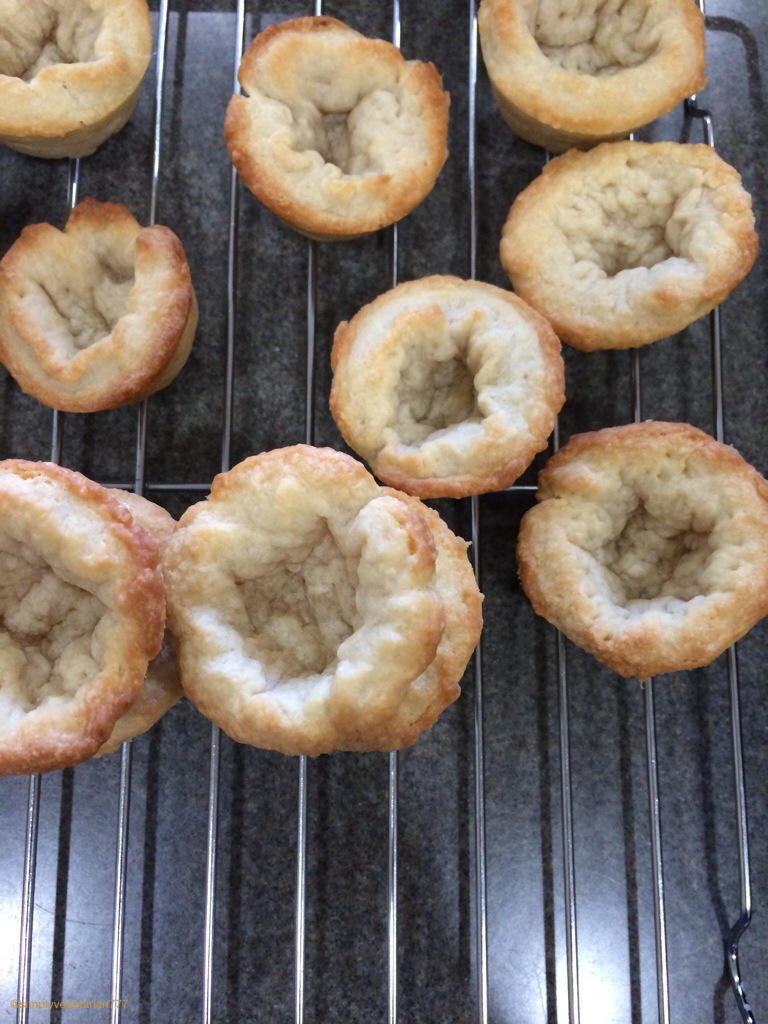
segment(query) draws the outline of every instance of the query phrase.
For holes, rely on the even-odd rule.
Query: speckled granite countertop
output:
[[[489,1020],[495,1024],[567,1021],[555,634],[532,611],[517,582],[513,544],[529,497],[507,494],[481,499],[486,627],[484,641],[488,870]],[[220,129],[232,82],[234,3],[171,1],[158,220],[175,228],[187,248],[200,302],[200,328],[190,361],[175,383],[149,403],[148,482],[210,481],[220,464],[230,167]],[[653,902],[642,696],[637,684],[620,680],[568,644],[581,1016],[589,1024],[649,1024],[657,1020]],[[738,1015],[723,976],[723,934],[738,915],[738,860],[725,658],[706,669],[668,677],[656,686],[657,718],[672,1022],[734,1024]],[[180,1024],[201,1019],[210,725],[184,701],[151,734],[134,741],[127,888],[123,1021]],[[468,673],[464,696],[400,762],[399,1020],[462,1023],[476,1020],[474,966],[472,677]],[[387,757],[335,754],[308,765],[306,1022],[373,1022],[387,1019]],[[214,1021],[292,1021],[297,761],[223,740],[215,940]],[[30,996],[35,999],[108,999],[120,755],[43,778]],[[241,192],[232,459],[303,439],[307,245]],[[400,228],[400,279],[438,272],[468,274],[467,91],[468,4],[461,0],[401,0],[403,52],[436,62],[452,95],[450,157],[432,195]],[[749,0],[709,0],[709,85],[701,100],[714,114],[718,149],[741,173],[756,199],[758,228],[765,235],[768,200],[764,82],[768,76],[768,7]],[[739,645],[755,919],[742,944],[742,969],[758,1022],[768,1019],[768,728],[765,673],[768,626],[763,622]],[[722,311],[727,438],[762,472],[768,471],[766,253]],[[316,443],[342,446],[327,409],[330,342],[334,326],[388,286],[387,238],[374,237],[318,250]],[[539,172],[544,155],[507,132],[481,70],[478,91],[479,277],[504,285],[496,252],[501,226],[512,197]],[[708,322],[642,351],[643,415],[713,427]],[[125,202],[141,220],[148,216],[153,101],[153,64],[135,116],[124,131],[81,165],[81,195]],[[14,1018],[27,791],[25,778],[0,781],[0,1021]],[[568,352],[562,436],[631,419],[628,354]],[[67,164],[28,159],[3,149],[0,153],[0,254],[30,222],[66,220]],[[133,478],[135,409],[65,419],[64,463],[106,482]],[[44,459],[50,452],[51,415],[3,375],[0,426],[3,455]],[[390,37],[390,3],[328,1],[325,9],[368,34]],[[248,4],[246,40],[270,20],[309,12],[309,5]],[[470,535],[469,502],[440,502],[439,508],[456,530]],[[52,1021],[106,1021],[105,1010],[52,1011]],[[678,137],[682,118],[675,113],[642,137]],[[197,497],[149,490],[176,514]],[[30,1021],[48,1020],[47,1011],[32,1011]]]

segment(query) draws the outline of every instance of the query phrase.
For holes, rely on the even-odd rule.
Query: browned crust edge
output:
[[[425,199],[431,190],[448,156],[447,143],[449,96],[442,86],[441,76],[433,64],[413,60],[407,64],[427,95],[423,107],[427,131],[427,159],[421,170],[404,175],[401,186],[391,192],[383,216],[344,217],[320,211],[308,204],[297,202],[249,150],[246,142],[248,133],[247,96],[234,94],[229,102],[224,123],[224,136],[231,160],[239,176],[256,198],[291,228],[317,241],[346,241],[374,232],[403,218]],[[253,40],[243,56],[238,75],[242,85],[244,71],[254,67],[263,51],[282,35],[296,32],[309,34],[340,28],[353,32],[344,22],[325,16],[299,18],[270,26]],[[368,189],[378,192],[389,189],[391,174],[370,175],[365,183]],[[395,52],[405,61],[397,48],[383,40],[376,41]]]
[[[248,474],[256,464],[279,476],[287,463],[321,452],[330,473],[351,473],[353,481],[368,481],[379,495],[389,495],[404,503],[403,514],[421,539],[415,544],[414,555],[422,551],[434,560],[436,550],[451,563],[453,607],[447,615],[438,615],[429,634],[434,636],[431,659],[424,671],[436,673],[426,692],[427,703],[416,701],[414,715],[401,722],[402,708],[368,728],[351,721],[339,721],[340,732],[345,734],[337,744],[306,742],[299,751],[295,744],[276,741],[260,745],[291,755],[302,753],[312,757],[335,750],[394,750],[412,744],[424,729],[429,727],[445,707],[459,696],[461,676],[479,637],[482,625],[481,598],[466,553],[466,544],[452,533],[435,512],[411,496],[386,488],[376,488],[371,476],[356,459],[332,449],[318,449],[304,444],[251,456],[215,480],[212,490],[213,500],[224,499],[241,474]],[[279,734],[282,730],[279,710],[259,709],[254,714],[259,720],[260,734],[273,728]],[[183,566],[183,556],[173,541],[163,567],[170,573]],[[202,502],[186,511],[177,529],[193,523],[207,503]],[[198,703],[194,693],[188,692],[206,717],[216,718],[204,701]],[[242,735],[233,737],[240,742],[246,741]]]
[[[591,654],[610,669],[625,678],[636,677],[641,681],[657,675],[707,666],[768,614],[768,579],[763,580],[762,590],[726,595],[717,603],[716,620],[721,627],[724,620],[729,628],[710,632],[702,640],[700,636],[677,638],[671,646],[659,637],[652,624],[626,638],[619,633],[609,639],[594,623],[583,621],[564,621],[553,607],[547,586],[542,584],[534,535],[536,531],[539,511],[561,497],[550,484],[554,475],[586,454],[598,451],[603,455],[626,459],[627,446],[646,444],[662,446],[673,439],[693,452],[710,457],[715,469],[737,474],[753,488],[760,499],[768,504],[768,482],[731,447],[719,442],[703,431],[688,424],[647,421],[575,435],[548,462],[539,476],[538,504],[522,517],[517,547],[520,582],[536,613],[551,623],[573,642]],[[583,581],[575,577],[557,580],[561,590],[577,593]],[[570,492],[575,495],[588,483],[573,476],[568,482]]]
[[[635,348],[672,336],[712,310],[730,294],[752,269],[758,252],[758,237],[755,231],[749,194],[744,191],[737,171],[723,160],[707,144],[651,143],[628,141],[605,143],[586,153],[574,149],[550,161],[538,177],[515,198],[503,228],[499,251],[501,264],[517,294],[549,320],[561,340],[582,351]],[[662,282],[644,292],[644,300],[652,314],[665,317],[663,327],[658,329],[643,323],[642,312],[621,326],[590,325],[588,321],[572,313],[571,309],[552,302],[540,286],[539,257],[529,245],[523,255],[511,238],[522,235],[527,217],[541,201],[545,201],[552,184],[573,171],[586,171],[590,164],[618,147],[639,147],[652,148],[675,159],[685,153],[689,163],[718,175],[718,185],[738,185],[744,194],[730,196],[720,205],[719,214],[738,226],[730,231],[739,253],[723,273],[718,267],[708,273],[695,300],[686,295],[684,303],[675,288]]]
[[[548,320],[515,294],[487,283],[476,281],[467,282],[451,275],[432,275],[427,277],[403,283],[379,296],[364,306],[348,321],[342,321],[336,329],[331,352],[331,364],[334,375],[331,388],[329,406],[340,433],[348,445],[367,461],[376,477],[392,487],[422,499],[446,497],[458,498],[503,490],[511,485],[528,467],[539,452],[545,450],[557,416],[565,401],[565,375],[560,342]],[[529,425],[533,436],[528,447],[502,463],[493,473],[440,477],[418,477],[390,466],[383,466],[377,456],[362,451],[356,441],[355,426],[347,415],[344,400],[335,377],[338,367],[345,361],[354,342],[359,321],[387,302],[390,295],[400,289],[414,290],[443,283],[471,284],[475,287],[509,303],[536,331],[544,357],[546,381],[542,386],[543,400],[538,413]]]
[[[417,498],[402,492],[388,488],[384,489],[402,501],[413,506],[425,520],[432,533],[440,557],[449,561],[453,587],[451,607],[446,609],[445,629],[434,660],[427,671],[435,675],[429,702],[414,719],[403,722],[393,718],[389,739],[377,749],[389,751],[413,745],[425,731],[434,724],[445,709],[461,695],[461,679],[480,638],[483,625],[482,607],[483,599],[467,555],[467,544],[455,535],[436,511],[425,505]]]
[[[120,0],[131,26],[125,49],[112,42],[105,56],[95,61],[50,66],[39,73],[38,78],[58,101],[58,107],[47,116],[30,114],[22,89],[29,86],[10,76],[0,76],[0,143],[25,154],[40,158],[78,158],[90,155],[105,141],[124,127],[136,106],[144,77],[152,55],[152,25],[147,0]],[[107,2],[105,10],[117,5]],[[84,95],[89,103],[81,102]]]
[[[44,477],[98,514],[110,536],[119,546],[125,558],[115,588],[116,606],[124,616],[129,630],[119,663],[105,668],[89,686],[89,692],[79,700],[78,716],[83,726],[75,735],[71,732],[25,735],[29,730],[17,729],[3,739],[0,749],[0,775],[24,774],[50,771],[79,764],[94,754],[109,735],[117,719],[130,705],[139,693],[148,661],[158,653],[162,639],[165,611],[163,584],[158,567],[158,548],[152,537],[135,523],[127,507],[110,496],[104,488],[80,474],[51,463],[11,459],[0,462],[0,473],[10,472],[23,479]]]
[[[73,395],[70,387],[65,390],[37,363],[36,352],[45,340],[23,331],[24,318],[14,315],[11,295],[18,294],[23,287],[24,276],[18,266],[29,251],[45,244],[50,225],[44,224],[28,225],[0,262],[0,360],[16,380],[23,391],[49,407],[68,412],[84,413],[106,410],[141,401],[172,382],[183,367],[189,355],[198,322],[198,308],[185,251],[179,239],[171,229],[160,225],[140,229],[136,238],[136,264],[163,263],[170,268],[175,282],[160,320],[152,325],[152,336],[133,369],[117,385],[110,383],[100,386],[84,386],[82,395]],[[132,214],[121,204],[98,201],[86,196],[71,212],[63,231],[87,232],[93,228],[113,226],[117,229],[129,222],[138,226]],[[40,373],[31,374],[16,352],[26,350]],[[120,321],[112,331],[119,341]]]
[[[704,19],[694,0],[672,0],[670,7],[677,7],[680,19],[674,40],[665,32],[661,48],[651,58],[654,65],[651,81],[658,81],[659,74],[664,74],[665,89],[642,90],[642,81],[649,75],[632,75],[633,88],[607,78],[599,80],[569,72],[552,64],[550,74],[538,75],[525,64],[514,76],[514,86],[492,71],[494,60],[490,54],[493,39],[503,42],[507,59],[520,53],[521,42],[531,38],[523,14],[515,0],[482,0],[478,13],[478,24],[481,47],[500,112],[510,128],[523,139],[554,152],[562,152],[572,147],[588,148],[604,141],[620,139],[673,109],[679,102],[703,90],[707,83],[705,31]],[[585,103],[583,110],[571,110],[559,100],[562,89],[570,102],[585,77],[591,85],[599,81],[600,102]]]

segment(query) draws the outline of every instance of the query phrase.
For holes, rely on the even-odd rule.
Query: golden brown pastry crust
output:
[[[294,229],[317,240],[342,240],[373,232],[404,217],[428,195],[445,161],[449,98],[433,65],[404,60],[398,48],[382,40],[369,39],[332,17],[306,17],[270,26],[253,40],[243,57],[238,76],[244,95],[232,95],[223,129],[230,156],[240,177],[259,200]]]
[[[467,553],[468,543],[454,535],[436,511],[414,498],[392,489],[386,491],[411,506],[427,521],[436,547],[435,587],[440,597],[445,616],[445,625],[433,662],[411,685],[408,695],[387,727],[378,737],[378,745],[386,750],[413,745],[425,729],[431,727],[445,708],[460,697],[460,682],[468,662],[478,643],[482,629],[482,599]]]
[[[459,497],[507,488],[546,446],[565,396],[564,370],[559,341],[548,323],[514,294],[484,283],[447,276],[432,276],[400,285],[378,297],[337,329],[331,358],[334,375],[329,406],[346,442],[369,463],[374,473],[385,482],[419,497]]]
[[[523,516],[518,545],[521,582],[537,613],[545,617],[576,643],[619,674],[640,678],[707,665],[768,613],[768,483],[732,449],[688,424],[646,422],[576,436],[550,460],[539,477],[538,505]]]
[[[549,162],[540,176],[518,196],[512,205],[502,234],[500,258],[516,292],[550,321],[561,339],[582,350],[637,347],[676,333],[720,303],[747,274],[755,261],[758,243],[749,194],[743,189],[738,172],[719,158],[710,146],[672,143],[616,142],[602,145],[586,153],[572,151]]]
[[[172,382],[187,360],[197,326],[198,310],[185,253],[177,236],[164,226],[142,228],[125,206],[85,198],[72,211],[63,232],[46,223],[28,226],[0,262],[0,359],[25,391],[52,408],[74,412],[92,412],[140,401]]]
[[[164,636],[161,649],[149,664],[140,695],[123,715],[117,721],[109,738],[97,752],[97,757],[116,751],[124,743],[149,730],[182,697],[182,692],[175,653],[168,637]],[[176,522],[165,509],[132,492],[108,488],[108,493],[130,510],[135,523],[151,535],[158,547],[161,560],[166,546],[175,528]]]
[[[707,83],[704,20],[695,0],[648,0],[630,5],[596,4],[594,0],[584,0],[578,8],[564,0],[482,0],[477,18],[484,59],[503,118],[516,134],[557,154],[572,147],[587,148],[600,142],[620,139],[671,110],[677,103],[704,88]]]
[[[116,720],[138,696],[149,659],[156,655],[161,643],[165,609],[156,542],[134,522],[128,509],[87,478],[52,464],[10,460],[0,463],[0,546],[3,565],[1,596],[3,629],[0,633],[0,774],[43,772],[77,764],[94,754],[112,731]]]
[[[337,749],[358,750],[395,749],[412,742],[458,694],[457,684],[479,633],[479,599],[462,542],[453,539],[416,500],[379,487],[358,462],[337,452],[302,445],[257,455],[215,479],[210,498],[185,512],[163,559],[171,628],[178,653],[183,689],[202,711],[236,740],[286,753],[315,755]]]
[[[87,156],[125,125],[135,107],[152,51],[151,20],[146,0],[47,0],[28,3],[23,0],[0,0],[0,142],[28,155],[53,158]]]

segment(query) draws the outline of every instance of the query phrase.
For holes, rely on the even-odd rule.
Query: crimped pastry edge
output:
[[[601,142],[620,139],[673,109],[680,101],[700,91],[707,85],[704,20],[694,0],[659,0],[659,4],[678,13],[671,32],[668,26],[662,36],[662,44],[650,59],[615,75],[602,77],[570,72],[550,61],[540,49],[527,26],[518,0],[482,0],[478,13],[480,43],[499,109],[508,126],[520,137],[557,154],[573,147],[588,148]]]
[[[500,261],[516,293],[548,319],[562,341],[583,351],[636,348],[671,336],[712,310],[746,277],[755,262],[758,246],[750,195],[744,190],[738,172],[718,156],[711,146],[670,142],[647,143],[628,141],[604,143],[585,153],[574,149],[548,162],[538,177],[514,199],[505,223],[500,244]],[[695,166],[712,175],[716,187],[723,188],[722,219],[727,225],[737,254],[732,258],[713,253],[704,280],[692,288],[661,281],[643,292],[642,306],[610,321],[572,311],[579,307],[570,300],[559,302],[544,282],[540,263],[548,257],[541,245],[541,221],[548,221],[547,207],[562,189],[573,190],[573,182],[580,175],[588,179],[596,164],[630,158],[630,154],[652,153]]]
[[[162,648],[148,666],[141,693],[134,702],[117,721],[109,737],[97,752],[96,757],[117,751],[122,744],[149,730],[178,702],[182,694],[175,654],[168,638],[164,636]],[[110,488],[106,488],[109,494],[129,509],[135,522],[150,534],[158,546],[161,562],[164,550],[174,531],[177,522],[164,508],[133,492]]]
[[[368,462],[374,474],[386,484],[420,498],[452,497],[456,498],[502,490],[511,485],[531,463],[536,454],[546,448],[557,416],[565,401],[565,377],[560,342],[548,321],[515,294],[487,283],[472,280],[468,281],[449,275],[432,275],[427,277],[399,284],[362,307],[350,320],[341,322],[335,333],[331,355],[333,377],[330,399],[330,408],[339,430],[347,444]],[[449,476],[435,476],[414,472],[425,464],[417,451],[399,458],[391,453],[386,460],[381,457],[381,449],[375,451],[362,442],[350,404],[358,382],[350,372],[346,372],[346,363],[358,331],[366,321],[373,318],[391,302],[395,296],[436,288],[446,290],[446,297],[455,289],[476,291],[509,304],[536,332],[544,361],[544,378],[541,384],[541,401],[528,424],[531,436],[527,445],[518,444],[513,454],[508,453],[519,436],[497,431],[483,439],[485,451],[495,449],[497,454],[493,471],[484,473],[470,471]]]
[[[433,64],[416,61],[406,62],[397,48],[383,40],[372,40],[337,19],[326,16],[298,18],[269,26],[255,38],[244,53],[238,74],[239,81],[247,94],[247,79],[260,58],[276,40],[292,33],[308,34],[341,29],[349,33],[350,41],[360,40],[367,44],[374,43],[387,53],[394,52],[409,71],[413,85],[424,92],[426,99],[422,107],[427,129],[427,160],[419,173],[413,172],[405,177],[399,188],[391,189],[391,174],[368,175],[359,184],[359,188],[368,191],[372,197],[387,195],[387,204],[383,215],[342,216],[323,211],[292,196],[285,187],[281,176],[272,174],[267,161],[254,156],[247,142],[249,127],[246,95],[233,95],[228,106],[224,126],[224,136],[230,156],[239,176],[256,198],[291,228],[311,239],[319,241],[346,241],[374,232],[400,220],[413,210],[430,192],[447,157],[448,94],[443,90],[441,78]]]
[[[107,28],[105,52],[95,61],[52,65],[44,69],[29,83],[10,76],[0,76],[0,143],[27,155],[42,158],[78,158],[88,156],[126,124],[136,105],[152,52],[152,28],[149,8],[146,0],[102,0]]]
[[[620,465],[630,458],[635,462],[644,455],[661,462],[670,448],[711,463],[714,473],[728,474],[734,487],[741,487],[755,517],[755,536],[768,539],[768,482],[732,448],[689,424],[648,421],[576,435],[551,458],[539,475],[538,504],[523,515],[517,546],[520,582],[536,612],[617,674],[642,680],[660,674],[701,667],[709,664],[768,614],[768,540],[762,542],[765,549],[762,568],[745,585],[727,594],[709,596],[709,607],[703,615],[697,607],[686,629],[664,633],[652,614],[643,626],[611,640],[589,614],[590,605],[582,596],[582,580],[578,574],[543,571],[543,558],[563,517],[568,497],[588,494],[600,486],[599,464]],[[566,609],[575,604],[575,615]]]
[[[368,502],[379,496],[394,498],[417,529],[415,552],[426,544],[432,560],[442,556],[450,565],[465,563],[463,570],[455,576],[454,589],[468,605],[460,612],[440,613],[437,631],[425,622],[427,646],[414,657],[414,666],[422,663],[413,680],[422,679],[423,698],[411,702],[402,716],[399,708],[367,721],[339,720],[339,737],[317,736],[307,732],[292,741],[286,741],[279,715],[266,708],[241,706],[237,725],[220,717],[212,701],[207,699],[189,674],[190,668],[185,659],[182,618],[172,577],[189,562],[183,551],[183,530],[207,515],[205,502],[194,506],[185,513],[170,544],[164,566],[169,592],[169,622],[179,651],[182,681],[185,691],[203,713],[223,727],[234,739],[286,753],[314,756],[336,749],[357,750],[397,749],[415,742],[417,737],[458,694],[458,681],[479,633],[479,596],[466,556],[466,545],[453,536],[447,528],[433,530],[432,512],[414,498],[378,486],[368,472],[355,459],[331,449],[314,449],[304,444],[251,457],[215,479],[212,491],[215,500],[224,499],[239,485],[238,478],[259,466],[278,479],[285,476],[286,468],[307,458],[320,460],[333,478],[349,474],[353,486],[362,487]],[[439,645],[445,632],[447,622],[451,632],[441,650]],[[258,730],[249,739],[244,733],[252,724]],[[435,662],[435,673],[426,680],[420,674],[427,675]],[[205,530],[214,529],[206,517]],[[417,535],[422,533],[423,539],[416,541]]]
[[[198,321],[198,308],[184,248],[174,232],[160,224],[142,228],[127,208],[117,203],[102,202],[86,197],[73,209],[61,234],[75,239],[92,231],[109,230],[135,236],[135,267],[162,266],[169,278],[162,292],[139,290],[136,281],[129,295],[129,304],[141,296],[147,311],[137,310],[143,321],[143,337],[128,374],[122,364],[123,349],[121,320],[130,315],[128,309],[105,338],[76,354],[84,368],[77,382],[57,380],[39,361],[47,341],[30,323],[20,300],[25,295],[26,265],[47,245],[57,229],[45,222],[27,226],[0,262],[0,359],[25,392],[52,408],[81,413],[100,411],[139,402],[171,383],[182,369],[190,353]],[[76,273],[77,251],[74,247],[73,269]],[[108,348],[101,343],[110,338]]]
[[[0,741],[0,775],[50,771],[78,764],[97,752],[118,719],[139,694],[148,661],[158,653],[162,637],[165,608],[157,545],[147,532],[135,524],[126,506],[116,501],[104,488],[78,473],[51,463],[39,463],[13,459],[0,462],[0,508],[18,503],[2,489],[2,477],[7,473],[24,480],[44,481],[64,503],[85,509],[89,517],[95,516],[104,529],[103,544],[98,550],[94,545],[94,534],[89,530],[79,549],[81,564],[92,573],[112,573],[113,610],[125,624],[118,643],[107,652],[105,668],[68,704],[66,713],[58,711],[53,721],[23,719]],[[35,523],[27,519],[28,529],[35,529]],[[113,549],[107,556],[104,547]]]

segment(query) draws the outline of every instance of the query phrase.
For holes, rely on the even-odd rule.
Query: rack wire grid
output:
[[[2,1019],[139,1021],[420,1020],[524,1022],[754,1021],[768,1016],[768,933],[758,919],[749,931],[753,883],[765,906],[768,731],[762,674],[767,632],[760,626],[741,644],[741,680],[734,648],[709,668],[638,685],[617,680],[533,615],[516,583],[513,547],[519,519],[535,492],[535,468],[507,493],[437,506],[453,527],[470,535],[475,569],[486,591],[486,628],[459,701],[411,751],[389,755],[334,755],[311,763],[236,746],[183,702],[151,732],[113,756],[45,777],[3,780],[0,789]],[[84,417],[52,415],[6,380],[2,424],[6,455],[51,459],[154,498],[177,514],[204,493],[214,472],[255,451],[303,440],[342,446],[327,412],[329,338],[336,323],[398,280],[442,271],[504,283],[495,255],[500,228],[513,195],[538,173],[544,155],[504,129],[479,64],[475,1],[419,1],[313,6],[163,0],[153,14],[157,51],[137,112],[127,129],[81,165],[0,155],[2,252],[27,222],[60,222],[81,194],[126,202],[140,217],[173,225],[187,247],[202,312],[191,362],[174,385],[137,408]],[[451,157],[434,192],[412,217],[379,236],[337,246],[302,242],[241,191],[219,134],[243,44],[269,22],[308,13],[330,13],[438,65],[452,94]],[[731,341],[726,347],[719,311],[674,339],[631,353],[566,354],[569,399],[554,437],[646,416],[692,421],[729,440],[766,470],[764,272],[760,263],[724,313]],[[721,111],[722,155],[740,167],[759,207],[768,197],[759,137],[766,128],[758,40],[768,43],[768,12],[743,0],[719,0],[708,16],[710,87],[640,135],[716,143],[713,109]],[[67,1009],[77,1000],[109,1002],[110,1009]]]

